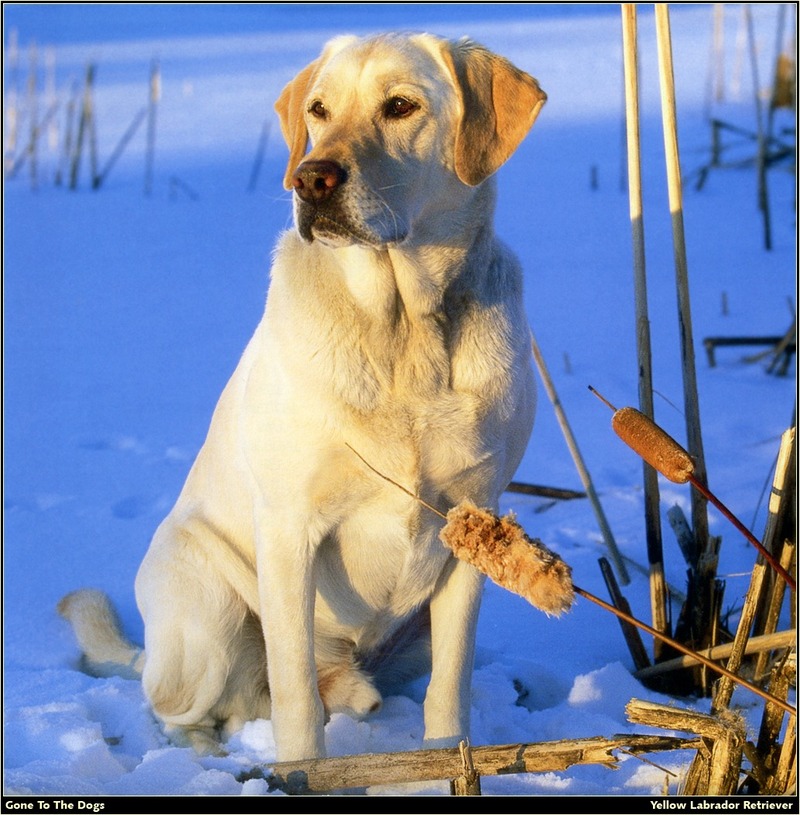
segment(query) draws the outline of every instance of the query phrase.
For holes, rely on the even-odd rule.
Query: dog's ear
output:
[[[445,46],[444,57],[449,64],[462,105],[462,117],[457,131],[455,145],[455,170],[461,181],[470,186],[476,186],[496,171],[513,153],[533,125],[547,97],[533,77],[518,69],[507,60],[468,40],[462,40]]]
[[[308,137],[304,116],[304,108],[308,89],[317,73],[320,62],[319,58],[307,66],[290,82],[285,87],[275,104],[275,109],[278,114],[282,133],[290,151],[284,182],[285,189],[292,189],[291,177],[306,152]]]

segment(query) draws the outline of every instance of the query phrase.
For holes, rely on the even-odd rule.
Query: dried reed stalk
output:
[[[96,141],[92,134],[95,132],[94,119],[93,85],[96,67],[92,64],[88,64],[86,72],[82,105],[79,120],[77,137],[71,157],[70,180],[69,187],[73,190],[77,188],[79,181],[80,164],[83,151],[84,141],[88,136],[90,143],[90,153],[91,175],[93,180],[96,175]]]
[[[695,463],[695,478],[704,485],[707,479],[702,439],[692,326],[687,258],[683,217],[682,186],[677,131],[674,77],[668,4],[655,4],[655,11],[661,99],[669,204],[672,222],[673,244],[678,301],[682,367],[688,450]],[[692,491],[692,525],[700,553],[707,549],[709,537],[706,498],[700,491]]]
[[[157,60],[152,60],[149,87],[149,101],[148,105],[145,168],[144,192],[148,197],[152,191],[155,154],[157,110],[161,95],[161,82],[160,67]]]
[[[796,429],[792,427],[785,431],[782,437],[775,469],[768,506],[768,517],[762,540],[766,550],[781,557],[780,565],[788,571],[792,570],[796,549],[796,542],[787,537],[791,528],[791,510],[796,497]],[[755,634],[771,633],[777,629],[778,620],[786,589],[781,581],[767,581],[753,628]],[[767,655],[763,654],[756,662],[754,675],[759,676],[765,671]]]
[[[588,496],[604,541],[623,585],[630,584],[630,578],[596,491],[590,474],[580,451],[575,437],[559,398],[542,353],[535,336],[531,333],[531,344],[534,360],[552,405],[558,422],[584,487]]]
[[[767,156],[767,136],[762,107],[761,91],[758,67],[758,47],[755,34],[750,4],[745,2],[743,12],[745,16],[756,115],[757,137],[757,144],[756,165],[758,184],[758,206],[762,213],[764,238],[764,245],[766,250],[772,250],[771,222],[770,215],[766,168]]]
[[[30,49],[30,66],[28,78],[28,87],[29,129],[29,138],[27,150],[29,161],[31,188],[35,190],[38,185],[38,134],[39,130],[38,115],[38,90],[37,86],[38,64],[38,54],[36,46],[32,45]]]
[[[621,3],[624,62],[629,206],[632,237],[637,351],[639,376],[638,381],[639,406],[642,412],[649,417],[654,417],[651,346],[647,298],[647,286],[641,178],[641,165],[639,123],[639,88],[636,4]],[[659,509],[660,500],[657,471],[644,461],[643,474],[646,543],[650,574],[651,618],[655,629],[668,632],[667,599],[668,595],[663,560],[662,534]],[[657,662],[660,657],[660,642],[655,644]]]
[[[769,703],[764,708],[756,748],[757,757],[762,765],[755,774],[758,781],[758,792],[765,794],[786,794],[789,772],[792,765],[786,759],[785,746],[794,746],[796,737],[796,722],[792,716],[789,720],[783,745],[779,744],[784,720],[784,711]],[[790,688],[796,681],[796,666],[793,661],[786,659],[774,667],[769,685],[770,692],[781,698],[786,698]]]
[[[632,657],[635,669],[640,671],[650,666],[650,661],[637,628],[622,618],[618,618],[623,635]],[[600,558],[599,562],[602,574],[614,606],[629,616],[633,613],[627,600],[621,592],[617,584],[610,566],[605,558]]]
[[[459,744],[459,751],[462,762],[462,774],[454,779],[451,783],[451,794],[458,796],[477,796],[481,795],[480,775],[475,768],[471,748],[468,740],[462,740]]]
[[[136,115],[122,136],[109,157],[103,168],[94,180],[93,187],[97,189],[101,186],[124,151],[125,148],[134,135],[147,114],[147,108],[142,108]]]
[[[792,647],[797,641],[797,632],[794,628],[790,630],[748,638],[742,653],[746,656]],[[637,670],[634,675],[639,679],[645,679],[674,670],[690,667],[696,663],[693,657],[687,656],[682,656],[672,660],[666,661]],[[735,642],[729,642],[709,648],[702,652],[708,658],[715,661],[730,658],[736,646]]]

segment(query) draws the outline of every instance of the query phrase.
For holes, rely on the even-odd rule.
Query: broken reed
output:
[[[276,763],[241,773],[238,778],[241,782],[254,778],[264,778],[270,790],[280,790],[288,794],[316,794],[345,789],[362,789],[369,786],[449,779],[465,777],[468,782],[473,771],[477,777],[511,774],[561,772],[573,766],[594,765],[616,768],[620,763],[615,751],[635,755],[674,750],[698,749],[702,744],[697,737],[688,739],[670,735],[648,735],[626,734],[610,738],[594,737],[549,742],[470,746],[471,767],[466,766],[461,747],[430,749],[389,753],[376,753]]]

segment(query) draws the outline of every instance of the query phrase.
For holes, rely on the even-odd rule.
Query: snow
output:
[[[143,632],[133,596],[133,578],[153,532],[173,502],[206,431],[213,405],[261,314],[273,240],[290,222],[290,200],[280,185],[286,153],[271,106],[284,83],[335,33],[414,28],[454,37],[469,34],[538,77],[550,98],[527,141],[499,174],[498,231],[524,261],[528,314],[618,545],[629,560],[646,565],[640,461],[610,430],[610,412],[587,391],[591,384],[618,406],[637,403],[631,240],[624,167],[620,21],[618,6],[515,4],[209,4],[4,5],[4,42],[7,57],[13,29],[22,48],[20,70],[5,72],[5,102],[17,91],[24,105],[29,44],[56,59],[55,86],[63,105],[90,60],[96,64],[97,146],[103,163],[146,100],[151,62],[157,58],[162,76],[153,192],[143,195],[145,130],[138,131],[100,190],[90,191],[84,174],[76,192],[52,185],[57,157],[43,151],[35,190],[25,164],[4,188],[4,794],[25,796],[227,796],[220,806],[235,812],[245,798],[269,793],[264,780],[240,775],[276,757],[270,722],[252,721],[229,740],[227,757],[202,758],[168,743],[149,711],[138,681],[81,674],[76,642],[54,607],[64,593],[87,584],[109,592],[130,637],[141,643]],[[721,349],[714,369],[707,365],[700,342],[707,335],[783,334],[796,304],[794,177],[780,166],[768,174],[774,248],[765,251],[753,167],[713,171],[701,192],[694,188],[691,174],[709,159],[708,84],[712,21],[710,3],[671,8],[688,256],[704,446],[711,489],[759,536],[765,524],[764,489],[771,478],[781,434],[793,421],[795,380],[768,374],[763,363],[743,363],[740,349]],[[638,683],[616,619],[583,599],[563,619],[548,619],[519,598],[488,583],[479,628],[472,700],[474,745],[543,741],[643,731],[626,721],[625,706],[634,697],[708,710],[708,699],[670,699]],[[647,263],[657,420],[674,436],[685,438],[670,217],[667,207],[652,7],[639,10]],[[657,796],[674,789],[692,754],[652,755],[659,768],[622,755],[618,771],[582,766],[564,772],[484,778],[484,794],[574,797],[574,812],[597,796]],[[591,504],[506,494],[503,507],[571,564],[577,584],[606,598],[597,562],[606,551]],[[325,731],[330,755],[421,748],[423,682],[418,682],[362,723],[334,714]],[[536,427],[517,480],[582,489],[551,405],[542,388]],[[756,553],[724,518],[711,510],[711,532],[723,537],[720,574],[726,576],[725,601],[735,619]],[[749,75],[734,62],[741,20],[734,8],[726,18],[727,114],[753,128],[755,119]],[[663,481],[661,499],[668,581],[682,590],[685,567],[664,515],[674,503],[688,510],[689,489]],[[764,78],[774,46],[775,4],[753,4]],[[649,619],[648,579],[635,567],[625,593],[638,617]],[[367,789],[372,795],[446,794],[446,782]],[[754,735],[763,704],[740,688],[733,697]],[[271,133],[255,191],[247,189],[264,122]]]

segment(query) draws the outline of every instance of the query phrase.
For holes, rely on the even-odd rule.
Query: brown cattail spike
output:
[[[590,385],[588,389],[613,411],[612,426],[619,436],[648,463],[674,483],[689,483],[724,514],[783,578],[792,591],[796,591],[796,582],[794,578],[724,504],[700,481],[694,475],[694,464],[690,456],[677,442],[645,415],[630,406],[618,410]]]
[[[575,600],[570,567],[539,541],[531,539],[510,514],[501,518],[490,511],[478,508],[469,502],[463,501],[447,513],[447,523],[440,533],[441,541],[452,550],[456,557],[469,563],[485,574],[500,586],[521,596],[537,608],[549,615],[557,616],[570,609]]]
[[[615,411],[612,420],[612,426],[618,436],[645,460],[649,464],[673,483],[685,483],[690,480],[694,471],[694,463],[683,447],[644,414],[632,407],[624,407]]]

